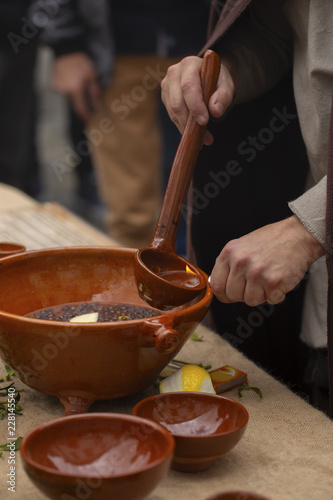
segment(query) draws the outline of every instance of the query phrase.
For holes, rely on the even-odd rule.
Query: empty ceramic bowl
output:
[[[169,430],[175,439],[176,445],[172,468],[179,471],[192,472],[201,471],[209,468],[213,461],[231,450],[239,441],[243,435],[248,421],[248,413],[244,406],[237,402],[222,396],[211,394],[191,392],[177,392],[173,393],[166,393],[152,396],[141,401],[134,407],[132,414],[152,420],[161,424]]]
[[[115,398],[133,394],[152,385],[162,370],[183,346],[207,312],[213,296],[210,287],[190,303],[165,313],[151,308],[139,297],[134,274],[135,249],[116,247],[65,247],[30,251],[2,259],[0,267],[1,292],[0,297],[0,357],[13,368],[25,384],[41,392],[58,397],[65,407],[65,414],[88,411],[89,407],[95,400]],[[152,317],[128,319],[93,323],[72,323],[68,321],[53,321],[46,315],[38,319],[26,316],[40,309],[65,307],[73,303],[104,305],[129,305],[149,308]]]
[[[101,413],[89,413],[55,419],[39,426],[28,433],[21,442],[20,449],[26,473],[38,488],[51,499],[60,500],[67,498],[88,498],[94,500],[116,499],[121,500],[140,500],[146,497],[166,475],[170,467],[174,446],[174,439],[165,428],[156,423],[129,415]]]

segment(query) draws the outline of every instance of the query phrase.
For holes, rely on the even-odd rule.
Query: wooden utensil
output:
[[[167,310],[186,303],[192,300],[206,288],[208,278],[205,273],[175,252],[175,241],[194,168],[201,148],[206,127],[198,124],[193,116],[189,114],[173,163],[160,214],[152,241],[149,247],[138,250],[135,259],[135,276],[140,297],[152,306],[162,310]],[[220,65],[219,57],[213,50],[207,50],[204,55],[200,72],[203,94],[203,99],[206,105],[216,88]]]

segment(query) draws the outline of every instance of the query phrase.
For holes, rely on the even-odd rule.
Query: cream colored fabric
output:
[[[332,498],[333,484],[333,463],[332,459],[333,431],[333,423],[323,414],[310,406],[260,369],[238,352],[215,333],[201,326],[197,330],[198,337],[203,337],[202,342],[188,341],[176,358],[193,363],[211,363],[214,369],[227,363],[248,373],[249,384],[259,387],[264,395],[261,400],[253,391],[244,391],[242,399],[238,396],[236,388],[224,394],[242,403],[249,411],[249,423],[243,438],[233,450],[216,461],[209,470],[199,473],[183,473],[172,471],[149,496],[146,500],[204,500],[212,494],[223,491],[240,489],[259,493],[272,500],[328,500]],[[46,396],[24,386],[16,377],[15,388],[25,387],[21,397],[23,416],[17,416],[17,436],[22,436],[36,425],[63,415],[63,409],[56,398]],[[16,494],[10,497],[5,485],[8,466],[5,452],[0,459],[0,499],[15,498],[22,500],[46,500],[45,496],[38,491],[22,469],[19,453],[17,453],[17,481]],[[140,400],[158,391],[152,387],[140,393],[123,399],[95,402],[91,409],[92,413],[99,411],[129,413],[133,407]],[[0,424],[0,443],[5,442],[7,437],[7,422],[5,418]]]
[[[312,2],[308,0],[291,0],[285,4],[284,8],[288,19],[292,26],[294,33],[294,84],[295,96],[302,133],[306,145],[312,173],[316,183],[325,176],[327,167],[330,112],[332,99],[333,85],[333,59],[331,55],[331,48],[333,44],[333,14],[332,3],[328,0],[320,2]],[[325,215],[326,201],[326,183],[324,182],[313,188],[313,195],[310,199],[309,193],[305,193],[306,203],[302,202],[302,197],[290,204],[291,209],[295,211],[308,228],[320,241],[324,242],[325,228],[323,222]]]
[[[6,210],[17,209],[23,209],[29,207],[37,206],[38,203],[32,198],[13,186],[10,186],[6,184],[0,183],[0,211]]]
[[[317,184],[302,196],[289,204],[290,208],[300,219],[308,230],[323,244],[325,240],[326,185],[326,173],[328,157],[328,148],[330,113],[333,91],[333,59],[331,55],[331,48],[333,44],[333,14],[332,3],[328,0],[320,2],[312,2],[308,0],[292,0],[286,3],[285,11],[295,33],[294,40],[294,82],[295,96],[302,133],[306,146],[312,174]],[[309,346],[317,348],[327,347],[327,333],[326,306],[328,277],[325,262],[322,260],[311,268],[305,298],[301,337]]]
[[[259,387],[264,395],[261,400],[253,391],[244,391],[242,399],[238,396],[236,388],[224,394],[242,403],[249,411],[249,422],[244,436],[238,445],[227,455],[217,460],[208,471],[193,474],[171,471],[146,500],[203,500],[217,492],[239,489],[261,493],[271,500],[328,500],[332,498],[333,484],[332,450],[333,446],[333,422],[305,402],[248,360],[220,337],[201,325],[195,333],[202,338],[201,342],[189,340],[175,358],[188,362],[210,364],[215,368],[228,364],[247,372],[250,385]],[[27,387],[15,376],[13,380],[15,389],[23,389],[20,402],[23,414],[15,418],[15,437],[23,436],[37,425],[63,415],[63,408],[57,398],[44,395]],[[0,460],[0,498],[6,500],[11,498],[21,500],[46,500],[46,496],[39,492],[24,472],[19,452],[15,454],[16,480],[15,493],[8,491],[7,476],[9,472],[8,453],[4,452]],[[94,402],[91,408],[92,413],[100,411],[129,413],[138,401],[156,392],[155,388],[151,387],[137,394],[123,399]],[[105,237],[94,230],[90,233],[82,222],[73,229],[74,235],[91,237],[92,243],[105,244]],[[5,416],[0,422],[0,445],[8,441],[8,422]],[[0,210],[4,209],[3,202],[12,190],[3,188],[4,197],[0,196]],[[27,200],[16,190],[18,214],[22,203]],[[89,492],[82,492],[78,499],[89,499]],[[68,212],[61,215],[65,222],[72,217]],[[0,360],[0,378],[5,372]]]

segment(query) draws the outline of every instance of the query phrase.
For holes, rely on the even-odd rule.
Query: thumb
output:
[[[214,94],[211,97],[208,105],[210,114],[215,118],[220,118],[231,104],[233,100],[233,93],[231,89],[223,88],[218,88]]]
[[[212,116],[216,118],[220,118],[231,104],[233,100],[235,91],[235,83],[233,78],[228,68],[223,64],[221,64],[220,72],[216,90],[212,95],[209,101],[208,107],[210,112]]]

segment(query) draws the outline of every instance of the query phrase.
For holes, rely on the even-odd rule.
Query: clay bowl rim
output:
[[[121,320],[105,322],[96,322],[92,323],[61,321],[33,318],[23,315],[7,312],[0,308],[0,315],[31,324],[61,325],[66,327],[70,326],[83,328],[87,330],[92,327],[102,328],[106,326],[124,324],[133,325],[141,323],[144,321],[152,321],[169,314],[180,315],[185,311],[187,313],[197,308],[199,304],[209,303],[213,298],[213,292],[208,285],[205,290],[203,290],[201,299],[200,297],[193,303],[190,302],[173,308],[167,311],[163,311],[155,308],[151,308],[148,304],[143,303],[142,306],[159,312],[162,314],[150,317],[127,320]],[[0,267],[2,262],[5,264],[12,262],[32,259],[37,253],[50,254],[60,250],[69,254],[78,251],[87,253],[98,250],[103,251],[109,250],[121,251],[127,254],[132,254],[135,256],[137,249],[125,247],[89,245],[86,246],[52,247],[26,251],[0,258]]]
[[[92,479],[99,478],[103,480],[129,477],[146,471],[161,464],[170,457],[173,458],[175,447],[175,440],[171,433],[164,427],[160,424],[154,421],[148,421],[156,430],[165,437],[167,445],[167,449],[161,457],[147,464],[129,472],[101,476],[94,474],[76,472],[75,474],[62,471],[40,464],[39,462],[28,456],[28,449],[29,441],[33,441],[38,433],[58,425],[65,424],[73,420],[88,420],[92,419],[103,420],[123,420],[147,426],[147,419],[140,417],[127,414],[115,413],[95,412],[97,413],[84,413],[60,417],[43,423],[35,427],[26,433],[21,442],[19,448],[23,461],[33,467],[54,477],[62,476],[69,478],[75,477]]]
[[[150,396],[138,402],[133,408],[132,413],[135,416],[139,416],[146,419],[159,423],[159,422],[149,417],[137,414],[138,409],[143,406],[148,402],[160,399],[164,399],[168,396],[180,395],[184,398],[188,396],[193,396],[200,399],[213,399],[216,401],[225,401],[232,402],[235,406],[241,410],[245,418],[244,422],[236,427],[228,431],[219,431],[212,434],[189,435],[183,434],[179,434],[169,431],[174,438],[178,438],[192,440],[212,440],[222,436],[226,436],[242,429],[247,425],[249,418],[249,414],[246,408],[240,403],[228,397],[216,394],[186,391],[175,391],[177,392],[162,393]]]
[[[22,253],[26,252],[26,246],[22,244],[16,242],[8,241],[0,241],[0,259],[1,259]]]

